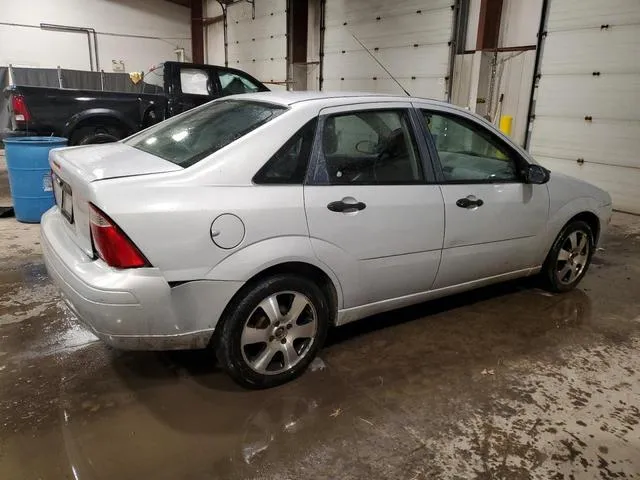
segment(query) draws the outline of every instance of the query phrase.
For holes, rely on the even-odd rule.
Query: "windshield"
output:
[[[147,130],[124,141],[124,143],[186,168],[196,163],[212,153],[226,146],[284,112],[286,107],[262,102],[233,100],[223,100],[208,104],[163,122]]]
[[[142,81],[143,93],[151,93],[158,94],[164,92],[164,63],[151,67],[148,72],[143,74]]]

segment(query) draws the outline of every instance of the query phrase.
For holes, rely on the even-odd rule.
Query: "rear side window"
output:
[[[229,100],[210,103],[163,122],[147,130],[124,141],[124,143],[186,168],[198,162],[212,153],[226,146],[286,111],[286,107],[262,102]]]
[[[208,74],[204,71],[200,69],[181,69],[180,72],[181,92],[185,94],[209,95],[209,87],[208,89],[209,79]]]
[[[255,184],[302,184],[305,177],[313,142],[317,124],[317,119],[313,119],[304,126],[288,141],[284,145],[260,170],[255,176],[253,180]]]
[[[322,155],[327,174],[321,175],[327,177],[331,185],[346,185],[350,184],[371,185],[413,184],[424,181],[419,154],[410,123],[408,110],[366,110],[328,116],[324,123],[322,137]]]

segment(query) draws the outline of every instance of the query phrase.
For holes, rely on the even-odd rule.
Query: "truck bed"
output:
[[[139,130],[142,126],[144,115],[150,108],[164,108],[165,99],[163,94],[154,94],[66,89],[46,87],[24,86],[13,86],[6,90],[8,94],[17,94],[23,96],[30,112],[31,120],[25,124],[25,129],[29,134],[66,136],[70,126],[78,121],[77,115],[98,115],[102,113],[106,116],[118,118],[131,133]]]

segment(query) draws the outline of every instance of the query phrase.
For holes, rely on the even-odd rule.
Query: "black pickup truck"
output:
[[[11,129],[5,136],[42,135],[54,135],[68,138],[70,145],[101,143],[116,141],[151,125],[211,100],[227,95],[268,90],[266,86],[245,72],[225,67],[167,61],[144,74],[142,81],[136,84],[133,92],[121,92],[64,88],[10,85],[4,91],[9,97],[9,106],[11,121]]]

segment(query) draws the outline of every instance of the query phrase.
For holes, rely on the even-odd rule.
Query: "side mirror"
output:
[[[366,154],[373,154],[377,153],[377,146],[374,142],[367,140],[363,140],[358,142],[355,146],[356,151]]]
[[[536,164],[529,164],[525,172],[525,182],[529,184],[544,184],[548,182],[550,178],[550,171],[541,166]]]

